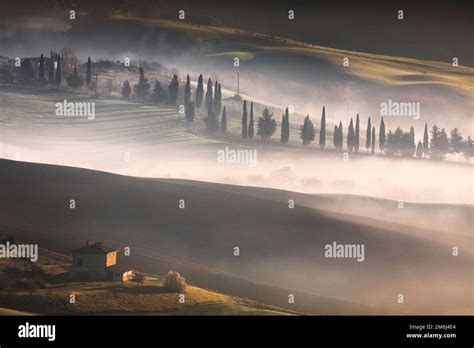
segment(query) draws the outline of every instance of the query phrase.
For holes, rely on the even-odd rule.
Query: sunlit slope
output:
[[[311,44],[286,38],[270,36],[223,26],[219,27],[193,24],[184,22],[160,19],[140,18],[123,15],[116,15],[111,18],[120,21],[130,21],[143,24],[148,27],[184,32],[192,38],[205,38],[211,43],[214,50],[209,56],[219,57],[217,56],[239,57],[244,60],[249,60],[261,54],[287,54],[291,56],[303,56],[312,57],[320,66],[321,70],[330,69],[341,76],[352,76],[364,80],[392,86],[404,86],[414,84],[435,84],[454,89],[458,92],[468,96],[472,95],[474,83],[474,73],[471,67],[464,66],[460,60],[457,66],[453,66],[452,62],[425,61],[409,58],[343,50]],[[347,69],[343,66],[344,57],[349,59]]]

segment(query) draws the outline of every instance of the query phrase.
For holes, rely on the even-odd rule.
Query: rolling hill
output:
[[[18,229],[31,238],[45,233],[52,242],[79,243],[84,240],[100,240],[118,247],[131,246],[144,258],[148,258],[148,268],[154,258],[182,262],[205,270],[274,286],[341,299],[333,309],[333,313],[344,313],[344,303],[356,303],[415,313],[472,313],[470,273],[473,255],[468,252],[470,238],[458,238],[441,231],[421,229],[405,221],[401,224],[387,223],[383,216],[363,217],[340,212],[332,213],[316,207],[307,207],[298,203],[303,195],[294,193],[296,209],[288,209],[288,200],[266,188],[267,194],[250,194],[244,189],[224,187],[212,184],[195,184],[129,177],[75,168],[16,162],[1,160],[0,172],[2,187],[1,220],[6,229]],[[324,246],[334,241],[341,243],[361,243],[365,245],[366,254],[364,263],[348,259],[329,259],[324,257]],[[419,208],[428,212],[447,210],[472,216],[472,209],[434,205]],[[402,292],[407,300],[403,305],[397,304],[396,298]],[[452,256],[452,245],[459,245],[460,256]],[[72,197],[76,202],[76,210],[69,209],[69,201]],[[184,198],[186,209],[179,209],[177,202]],[[236,245],[240,251],[240,257],[233,256]],[[443,301],[439,302],[438,293],[443,293]],[[337,205],[338,196],[331,204]],[[332,198],[324,195],[323,200]]]

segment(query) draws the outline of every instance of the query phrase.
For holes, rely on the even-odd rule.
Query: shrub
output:
[[[187,287],[186,279],[180,275],[180,273],[172,271],[169,271],[165,279],[165,287],[170,291],[174,292],[181,293],[185,291]]]

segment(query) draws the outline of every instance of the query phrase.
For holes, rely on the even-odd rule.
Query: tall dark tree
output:
[[[55,84],[58,88],[59,87],[62,81],[61,66],[61,57],[62,56],[58,55],[57,60],[57,64],[55,78]]]
[[[203,78],[202,74],[200,74],[198,80],[198,82],[195,94],[195,99],[196,107],[199,109],[201,107],[204,94],[203,82]]]
[[[176,105],[178,95],[179,91],[179,83],[177,75],[174,75],[170,84],[168,87],[169,99],[171,105]]]
[[[84,81],[79,75],[77,70],[77,66],[74,66],[74,68],[73,73],[69,75],[66,79],[66,81],[69,87],[73,88],[74,90],[81,87],[84,83]]]
[[[382,116],[379,131],[379,147],[382,153],[384,151],[386,143],[386,133],[384,121],[383,117]]]
[[[416,149],[416,157],[421,158],[423,155],[423,146],[421,141],[419,141],[417,146]]]
[[[214,110],[216,114],[220,114],[221,106],[221,86],[220,82],[219,85],[216,80],[215,92],[214,97],[214,105],[213,103]]]
[[[244,101],[243,105],[242,124],[242,137],[243,139],[247,139],[248,137],[248,119],[247,108],[247,104],[245,100]]]
[[[343,140],[344,142],[343,132],[342,121],[340,121],[338,128],[338,149],[340,152],[343,148]]]
[[[214,89],[213,106],[215,112],[217,110],[218,102],[218,83],[217,78],[214,85]]]
[[[455,128],[451,130],[450,135],[449,141],[450,145],[450,149],[451,153],[461,153],[463,148],[463,138],[461,133],[459,129]]]
[[[251,139],[253,138],[254,134],[254,119],[253,106],[253,102],[251,102],[250,107],[249,123],[248,128],[248,138]]]
[[[357,114],[356,121],[354,139],[354,146],[355,152],[358,152],[359,150],[360,129],[360,125],[359,114]]]
[[[319,145],[321,149],[323,149],[325,148],[326,136],[326,123],[325,106],[323,106],[322,114],[321,119],[321,125],[320,132]]]
[[[187,122],[191,122],[194,120],[195,114],[195,104],[193,101],[189,101],[185,106],[185,117]]]
[[[303,145],[307,145],[311,143],[315,138],[315,135],[314,126],[311,120],[310,119],[309,115],[307,115],[304,120],[304,122],[302,126],[300,126],[300,138],[302,139]]]
[[[48,83],[52,85],[54,82],[54,56],[52,51],[51,50],[49,66],[48,67]]]
[[[38,79],[40,84],[43,84],[45,81],[45,73],[44,75],[45,67],[45,63],[43,54],[41,54],[39,62],[39,68]]]
[[[187,80],[184,91],[184,105],[188,105],[191,99],[191,91],[190,78],[188,73],[187,78]]]
[[[289,124],[289,110],[287,107],[285,110],[285,113],[282,118],[281,131],[281,143],[284,144],[285,144],[289,142],[289,131],[290,133]]]
[[[155,84],[153,92],[150,97],[153,102],[158,104],[162,103],[166,103],[169,99],[170,100],[168,95],[166,91],[161,85],[159,81],[156,81]]]
[[[273,114],[266,106],[262,113],[262,117],[259,117],[258,124],[257,135],[259,135],[263,141],[264,140],[265,140],[273,135],[276,129],[276,122],[273,118]]]
[[[213,101],[213,91],[212,82],[210,78],[209,77],[207,85],[206,98],[206,107],[208,111],[212,109]]]
[[[221,126],[221,131],[222,133],[226,133],[227,131],[227,124],[226,111],[226,107],[224,106],[222,115]]]
[[[371,119],[369,116],[368,121],[366,133],[366,146],[367,152],[368,154],[370,147],[371,149],[371,127],[372,129],[371,123]]]
[[[352,117],[348,128],[347,142],[347,146],[350,152],[354,151],[355,141],[354,128],[353,124],[353,120]]]
[[[423,152],[424,156],[427,156],[429,153],[429,143],[428,128],[427,123],[425,123],[423,139]]]
[[[282,114],[281,124],[280,139],[281,143],[284,144],[285,144],[285,127],[286,121],[285,114]]]
[[[128,99],[130,97],[131,93],[131,88],[128,80],[125,80],[123,84],[123,85],[121,93],[123,98]]]
[[[145,73],[143,68],[141,66],[139,69],[139,80],[138,84],[134,85],[134,89],[135,93],[139,98],[144,99],[148,96],[150,85],[147,78],[145,77]]]
[[[87,61],[86,68],[86,75],[85,82],[88,87],[90,85],[92,80],[91,63],[91,59],[89,56]]]

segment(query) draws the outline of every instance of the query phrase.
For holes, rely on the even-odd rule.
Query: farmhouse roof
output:
[[[89,244],[83,247],[73,250],[73,253],[94,254],[106,254],[112,252],[117,251],[117,249],[108,247],[105,246],[100,243],[95,243],[93,244]]]

